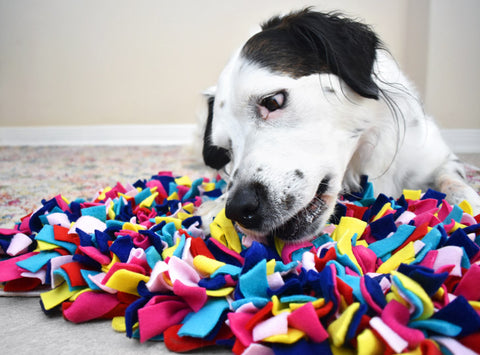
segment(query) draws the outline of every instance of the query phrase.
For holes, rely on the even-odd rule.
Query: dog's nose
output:
[[[241,224],[244,228],[253,229],[258,228],[262,222],[262,218],[260,212],[260,198],[261,192],[258,184],[250,184],[252,185],[238,186],[234,191],[230,198],[227,200],[225,214],[226,212],[226,217]]]

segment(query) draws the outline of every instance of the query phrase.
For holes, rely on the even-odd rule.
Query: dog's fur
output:
[[[221,74],[217,84],[207,95],[209,109],[205,127],[203,156],[206,164],[216,169],[223,169],[228,177],[228,190],[218,203],[226,205],[226,216],[235,221],[244,233],[260,239],[274,235],[288,242],[296,242],[310,238],[320,231],[334,210],[338,194],[358,189],[361,176],[366,174],[374,184],[375,191],[398,197],[404,189],[435,189],[446,193],[449,203],[459,203],[466,198],[472,204],[476,213],[480,212],[480,197],[465,181],[463,165],[445,144],[434,121],[425,114],[415,91],[375,34],[368,26],[335,14],[323,14],[306,9],[285,16],[272,18],[236,53]]]

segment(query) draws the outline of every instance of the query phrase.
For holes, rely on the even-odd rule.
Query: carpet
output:
[[[478,345],[480,318],[478,314],[480,293],[474,283],[477,273],[479,222],[469,214],[468,205],[449,206],[437,192],[406,191],[402,197],[373,196],[372,186],[365,180],[363,192],[340,201],[336,220],[311,242],[293,246],[285,245],[279,241],[266,246],[239,235],[232,224],[221,214],[213,222],[211,236],[203,236],[194,210],[206,199],[212,199],[220,194],[225,182],[217,177],[191,179],[187,176],[163,172],[128,184],[118,184],[98,190],[87,200],[57,195],[43,201],[40,209],[11,228],[2,228],[0,241],[4,251],[10,250],[11,258],[0,263],[0,280],[4,281],[6,292],[29,292],[49,284],[54,288],[42,293],[41,302],[46,315],[61,314],[75,324],[109,319],[113,328],[139,340],[138,349],[152,339],[163,340],[169,349],[181,352],[212,345],[220,351],[231,349],[236,353],[348,353],[354,349],[361,353],[390,353],[420,350],[426,353],[464,351]],[[474,186],[478,175],[474,168],[468,167],[469,176]],[[173,148],[165,155],[171,157],[181,151]],[[124,158],[113,165],[130,161]]]

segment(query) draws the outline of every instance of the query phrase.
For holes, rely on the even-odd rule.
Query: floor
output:
[[[214,176],[214,172],[203,167],[198,151],[182,147],[0,147],[0,228],[11,228],[23,216],[38,208],[42,199],[49,199],[60,193],[70,201],[79,197],[90,199],[100,190],[107,186],[113,186],[118,181],[124,183],[132,183],[139,179],[145,179],[162,170],[170,170],[179,175],[187,175],[191,177]],[[39,354],[55,353],[68,354],[165,354],[170,353],[162,343],[149,342],[142,344],[112,330],[108,321],[94,322],[78,325],[67,322],[60,317],[46,317],[41,310],[37,298],[22,298],[0,297],[0,322],[2,326],[2,354],[22,354],[34,351]],[[480,166],[480,153],[460,156],[467,164],[467,172],[474,187],[480,190],[480,171],[473,166]],[[199,353],[205,354],[216,353],[231,353],[224,349],[208,350]]]

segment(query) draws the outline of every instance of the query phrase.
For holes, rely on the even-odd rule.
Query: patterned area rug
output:
[[[104,146],[92,147],[63,147],[0,147],[0,227],[10,227],[23,216],[39,208],[41,200],[50,198],[61,192],[68,199],[85,198],[91,198],[100,190],[117,182],[125,183],[147,178],[161,170],[168,170],[180,175],[188,175],[193,177],[208,176],[215,176],[215,172],[204,167],[198,154],[192,153],[191,147],[175,146],[108,147]]]
[[[187,175],[193,178],[204,176],[216,176],[214,172],[203,165],[199,154],[190,147],[170,146],[108,147],[103,146],[95,147],[63,147],[0,147],[0,227],[9,228],[22,217],[40,207],[40,200],[50,198],[59,193],[70,199],[83,198],[90,198],[96,194],[98,190],[118,182],[125,183],[147,178],[161,170],[172,171],[179,175]],[[480,169],[470,165],[465,165],[470,184],[480,192]]]

